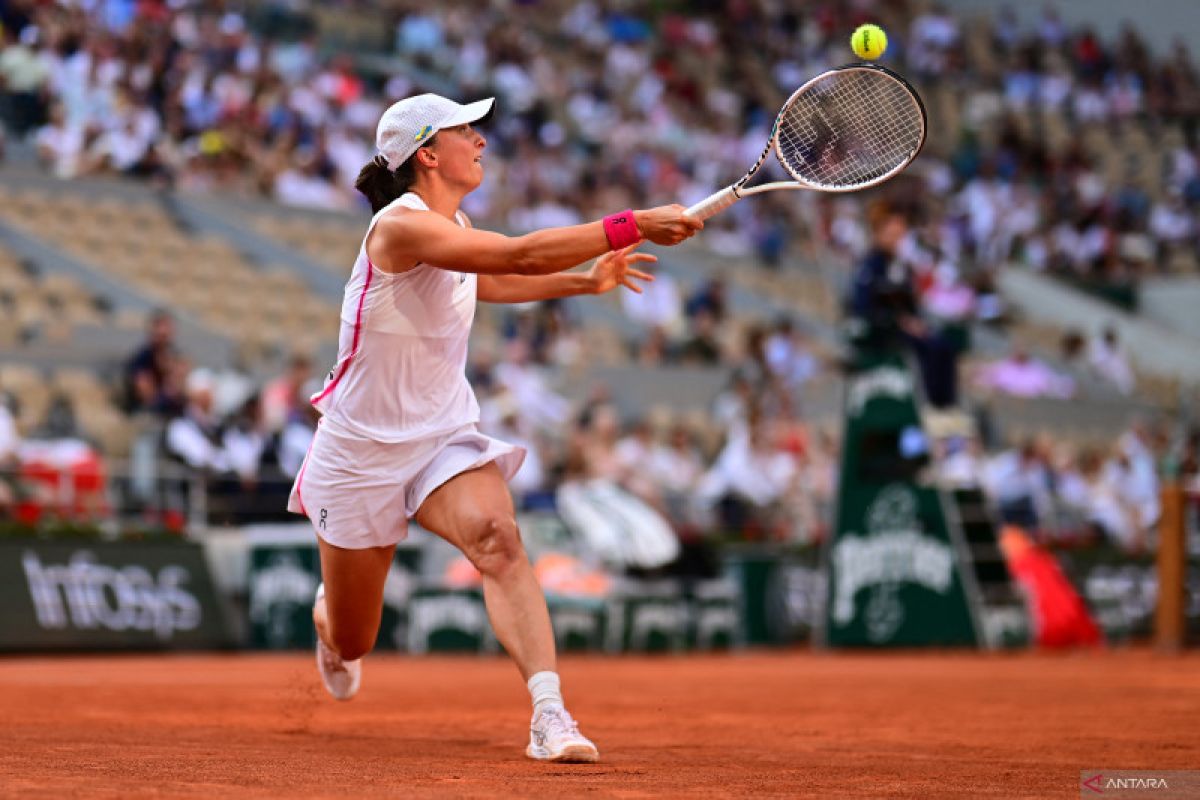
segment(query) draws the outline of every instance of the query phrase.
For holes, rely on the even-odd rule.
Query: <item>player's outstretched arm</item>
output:
[[[368,252],[375,267],[388,272],[405,272],[421,263],[462,272],[485,274],[547,275],[568,269],[609,251],[611,247],[602,222],[542,230],[516,237],[464,227],[434,212],[398,209],[380,219],[368,242]],[[703,223],[684,214],[685,209],[678,204],[634,212],[634,217],[641,237],[658,244],[673,245],[684,241],[703,227]]]
[[[636,263],[650,263],[658,260],[654,255],[633,252],[636,244],[602,255],[587,272],[566,272],[548,275],[480,275],[478,279],[477,299],[482,302],[501,303],[521,303],[588,294],[601,294],[622,286],[638,293],[643,292],[636,281],[653,281],[655,277],[634,267]]]

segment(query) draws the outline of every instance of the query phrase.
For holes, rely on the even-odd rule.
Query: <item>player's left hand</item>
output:
[[[637,293],[642,293],[642,288],[633,280],[653,281],[655,276],[632,267],[636,262],[651,263],[657,261],[657,256],[632,251],[639,245],[634,244],[620,250],[609,252],[598,258],[587,274],[593,285],[593,293],[602,294],[619,286],[623,286]]]

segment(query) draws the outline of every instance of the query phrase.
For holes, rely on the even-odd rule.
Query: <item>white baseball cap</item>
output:
[[[394,171],[407,160],[431,137],[440,130],[487,120],[494,112],[494,97],[463,105],[438,95],[429,93],[407,98],[397,102],[388,108],[382,116],[377,127],[376,146],[381,155],[386,159],[388,169]]]

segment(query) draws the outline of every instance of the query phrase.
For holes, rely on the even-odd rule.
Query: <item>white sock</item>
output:
[[[542,671],[531,676],[527,683],[532,698],[535,717],[543,708],[552,707],[563,708],[563,702],[560,689],[560,678],[556,672],[548,671]]]

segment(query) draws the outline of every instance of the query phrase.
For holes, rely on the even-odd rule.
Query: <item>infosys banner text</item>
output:
[[[191,543],[170,541],[139,543],[79,543],[7,542],[0,544],[0,650],[168,649],[221,647],[228,642],[224,621],[201,548]]]

